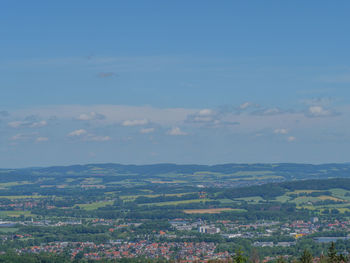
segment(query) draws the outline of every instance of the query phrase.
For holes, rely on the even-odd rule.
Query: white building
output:
[[[201,226],[199,227],[199,231],[200,233],[215,234],[220,233],[220,228],[215,227],[211,226]]]

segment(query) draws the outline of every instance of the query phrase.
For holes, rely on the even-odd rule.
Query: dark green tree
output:
[[[338,259],[337,252],[335,247],[335,243],[333,242],[332,242],[330,247],[329,247],[327,255],[328,263],[335,263],[339,262],[339,257]]]
[[[248,260],[246,256],[245,257],[241,249],[239,249],[235,254],[233,257],[233,262],[236,263],[246,263]]]
[[[259,263],[260,261],[260,257],[258,252],[256,248],[253,248],[251,252],[250,258],[250,262],[255,263]]]
[[[302,263],[312,263],[313,258],[310,252],[308,251],[310,250],[305,249],[303,253],[299,259],[299,262]]]
[[[286,258],[284,258],[281,256],[276,259],[276,263],[286,263],[288,262],[284,259]]]

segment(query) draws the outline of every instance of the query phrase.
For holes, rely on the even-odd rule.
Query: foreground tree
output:
[[[276,259],[276,263],[287,263],[286,259],[281,256]]]
[[[310,252],[306,249],[305,249],[303,253],[299,259],[299,262],[302,263],[311,263],[313,262],[313,258]]]
[[[337,251],[336,250],[334,241],[333,243],[332,241],[331,245],[328,250],[327,256],[328,260],[326,260],[330,263],[337,263],[338,261]]]
[[[236,263],[246,263],[248,260],[244,255],[242,251],[242,250],[239,249],[235,254],[233,257],[233,262]]]
[[[260,261],[260,257],[258,252],[256,248],[253,248],[250,256],[250,262],[253,263],[259,263]]]

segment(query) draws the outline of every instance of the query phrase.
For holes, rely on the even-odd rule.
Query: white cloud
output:
[[[244,103],[239,106],[239,108],[243,110],[251,106],[253,104],[250,102],[246,102]]]
[[[301,100],[301,102],[309,106],[330,106],[334,100],[334,99],[327,97],[318,97],[320,98],[305,99]]]
[[[36,128],[43,127],[47,125],[47,122],[44,120],[35,122],[27,121],[17,121],[9,122],[8,125],[13,128],[19,128],[23,127]]]
[[[275,129],[274,132],[276,134],[287,134],[288,132],[288,130],[283,128],[277,128],[279,129]]]
[[[36,142],[44,142],[49,140],[48,137],[38,137],[36,140]]]
[[[174,127],[166,133],[169,135],[176,136],[181,136],[186,135],[188,134],[184,132],[178,127]]]
[[[287,139],[288,142],[292,142],[296,140],[296,137],[292,136],[289,136]]]
[[[20,140],[24,140],[28,138],[28,136],[24,134],[17,134],[13,136],[12,135],[11,140],[15,141]]]
[[[272,108],[262,108],[255,111],[251,113],[254,115],[263,116],[265,116],[279,115],[282,114],[287,113],[287,111],[281,109],[276,107]]]
[[[142,128],[141,130],[140,128],[140,133],[144,134],[151,133],[152,133],[156,130],[153,128]]]
[[[198,115],[203,116],[209,116],[213,114],[213,111],[210,109],[203,109],[199,111]]]
[[[33,133],[19,133],[14,135],[9,139],[12,141],[36,141],[36,138],[41,136],[36,132],[31,132]]]
[[[78,135],[71,128],[72,136],[79,136],[82,141],[91,131],[98,130],[102,132],[96,135],[110,135],[113,129],[119,129],[118,125],[135,126],[140,136],[143,133],[151,132],[150,128],[155,126],[155,131],[165,129],[165,133],[170,135],[173,134],[186,133],[188,129],[197,129],[198,134],[206,132],[214,136],[214,132],[220,133],[223,128],[225,132],[239,135],[250,134],[255,134],[261,131],[270,131],[270,134],[278,134],[285,135],[284,140],[291,134],[291,127],[295,133],[310,134],[314,133],[321,137],[321,130],[329,129],[327,130],[339,129],[342,124],[346,125],[349,121],[350,106],[339,106],[335,109],[342,114],[335,115],[342,119],[341,123],[337,118],[319,117],[314,116],[325,116],[336,112],[325,105],[307,104],[304,110],[298,110],[284,109],[276,107],[270,107],[256,106],[253,103],[248,109],[239,111],[238,107],[225,109],[224,110],[207,108],[198,109],[192,108],[157,108],[149,106],[135,107],[137,106],[113,105],[97,105],[87,106],[71,105],[51,106],[11,111],[10,119],[5,123],[14,122],[10,125],[17,127],[22,125],[15,121],[38,122],[42,120],[46,120],[48,124],[53,123],[59,124],[62,127],[72,127],[72,120],[77,120],[78,116],[82,119],[88,120],[94,117],[98,113],[106,117],[102,121],[88,122],[89,126],[82,126],[78,129],[86,129],[85,133]],[[171,127],[181,127],[180,132],[176,130],[170,131]],[[31,119],[26,119],[27,116],[36,116]],[[54,127],[48,127],[55,134]],[[287,133],[281,129],[287,129]],[[52,116],[57,116],[53,120]],[[344,127],[340,132],[344,132]],[[104,130],[109,131],[105,134]]]
[[[77,137],[81,136],[88,133],[87,132],[85,129],[77,129],[79,130],[75,130],[69,133],[68,136],[73,137]]]
[[[73,137],[78,137],[85,141],[98,141],[100,142],[105,141],[109,141],[111,138],[108,136],[103,136],[97,135],[90,133],[89,133],[84,129],[77,129],[79,130],[75,130],[69,133],[68,136]]]
[[[217,113],[210,109],[202,109],[194,114],[190,114],[187,118],[186,122],[191,123],[214,124],[218,124],[220,121],[220,117]]]
[[[109,136],[98,136],[90,134],[87,136],[86,136],[85,140],[88,141],[96,141],[100,142],[112,140],[111,139]]]
[[[13,128],[18,128],[22,126],[23,124],[23,122],[21,121],[12,121],[14,122],[9,122],[8,125]]]
[[[94,112],[98,115],[103,115],[104,119],[100,121],[104,124],[112,124],[119,123],[131,126],[136,124],[140,125],[144,125],[145,121],[167,126],[172,126],[182,122],[186,119],[189,114],[193,114],[199,111],[198,109],[182,108],[159,108],[148,106],[137,106],[115,105],[95,105],[91,106],[73,105],[62,105],[58,106],[50,106],[27,109],[16,110],[12,115],[18,118],[22,118],[29,114],[37,116],[43,119],[49,119],[56,115],[56,120],[65,120],[78,119],[82,114],[81,119],[91,119],[90,112]]]
[[[32,124],[31,123],[29,127],[33,128],[42,127],[46,126],[47,124],[47,122],[43,120],[44,121],[34,122]]]
[[[102,120],[106,117],[103,115],[95,112],[91,112],[89,113],[84,113],[80,114],[77,118],[79,120],[85,121],[94,120]]]
[[[146,119],[143,119],[139,120],[126,120],[122,122],[122,125],[125,126],[135,126],[144,125],[148,124],[148,120]]]
[[[326,117],[334,115],[335,113],[330,110],[323,108],[325,107],[319,106],[314,105],[309,107],[307,112],[306,115],[310,117]]]

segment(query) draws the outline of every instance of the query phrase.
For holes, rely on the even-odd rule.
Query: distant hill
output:
[[[246,204],[254,205],[273,204],[283,204],[294,205],[297,209],[305,211],[311,211],[319,215],[326,215],[345,214],[350,215],[350,178],[335,178],[331,179],[324,179],[302,180],[279,183],[270,183],[262,185],[237,188],[233,189],[233,188],[226,189],[215,196],[219,200],[230,200],[234,202],[246,202]]]
[[[326,191],[333,189],[342,189],[350,192],[350,178],[334,178],[332,179],[320,179],[304,180],[292,181],[280,183],[270,183],[262,185],[256,186],[244,187],[237,189],[229,189],[224,192],[224,197],[229,198],[240,198],[245,197],[258,196],[269,199],[275,197],[284,195],[285,193],[289,193],[293,192],[297,193],[301,193],[312,196],[322,195]]]
[[[346,178],[350,178],[350,163],[336,164],[322,164],[318,165],[308,164],[283,163],[269,164],[231,164],[209,165],[188,165],[166,164],[140,165],[125,165],[119,164],[108,163],[104,164],[95,164],[64,166],[56,166],[40,168],[10,169],[0,169],[0,182],[5,183],[15,181],[29,181],[55,183],[59,183],[63,182],[74,183],[80,182],[87,178],[94,178],[101,184],[106,184],[116,182],[141,183],[171,183],[191,185],[219,186],[236,187],[254,184],[261,184],[265,183],[312,179]]]

